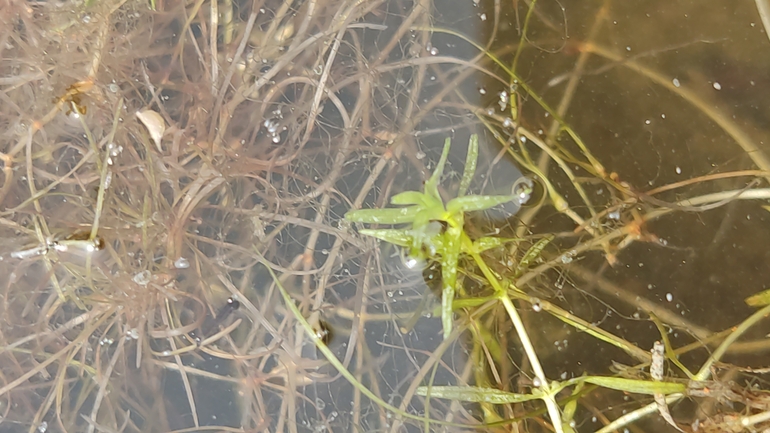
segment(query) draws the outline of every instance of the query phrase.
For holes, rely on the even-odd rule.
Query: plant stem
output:
[[[463,231],[462,241],[465,245],[465,249],[469,252],[480,269],[495,291],[497,297],[501,301],[513,323],[524,350],[532,366],[533,371],[540,383],[538,388],[542,393],[541,399],[545,402],[553,426],[556,433],[563,433],[560,410],[554,396],[556,390],[552,389],[545,375],[542,367],[521,318],[511,300],[502,288],[493,272],[489,269],[481,256],[474,250],[473,243]]]

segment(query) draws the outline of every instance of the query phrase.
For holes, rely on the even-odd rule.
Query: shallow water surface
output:
[[[11,1],[0,5],[0,158],[4,164],[0,188],[0,431],[366,431],[475,430],[580,431],[632,428],[642,431],[677,431],[655,409],[630,426],[609,423],[654,401],[643,393],[583,388],[573,415],[565,401],[583,374],[649,380],[649,353],[662,328],[685,369],[712,371],[695,384],[720,390],[716,397],[691,391],[690,400],[670,406],[673,421],[686,430],[726,431],[732,415],[758,415],[743,421],[762,431],[762,375],[745,368],[764,368],[765,331],[754,325],[712,366],[719,342],[755,311],[743,299],[766,287],[769,232],[766,227],[770,161],[766,123],[770,42],[753,2],[702,2],[456,1],[451,2],[178,0]],[[437,166],[446,137],[453,141],[438,189],[445,202],[459,195],[471,134],[479,135],[478,165],[468,191],[472,195],[508,195],[522,175],[533,181],[533,192],[523,207],[513,200],[482,212],[468,212],[460,229],[469,238],[454,266],[458,271],[451,335],[445,340],[441,314],[446,270],[436,241],[453,227],[437,213],[422,226],[396,225],[425,239],[412,251],[363,235],[376,226],[344,220],[349,210],[389,207],[394,194],[422,189]],[[546,414],[541,398],[551,380],[566,385],[553,402],[562,409]],[[470,386],[516,394],[515,403],[479,399]],[[664,380],[685,384],[687,375],[671,361]],[[444,396],[442,386],[461,386],[462,395]],[[503,239],[498,247],[479,250],[489,238]]]

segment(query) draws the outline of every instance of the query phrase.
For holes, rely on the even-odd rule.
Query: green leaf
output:
[[[428,205],[429,201],[429,196],[421,192],[415,191],[405,191],[391,197],[390,204],[397,205],[420,205],[424,206]]]
[[[761,292],[755,294],[745,299],[745,303],[750,306],[755,307],[762,307],[770,304],[770,288]]]
[[[473,250],[472,252],[479,253],[501,246],[507,243],[515,242],[519,242],[523,239],[517,238],[511,238],[489,237],[483,237],[478,239],[473,242]],[[465,252],[472,253],[469,250]]]
[[[410,247],[413,242],[413,231],[409,229],[363,229],[359,231],[363,235],[370,236],[392,244],[404,247]]]
[[[449,213],[453,214],[459,212],[467,212],[485,210],[512,200],[516,197],[511,195],[489,196],[470,195],[472,196],[468,196],[458,197],[453,199],[448,202],[446,208]]]
[[[420,396],[426,396],[430,393],[431,398],[438,398],[468,402],[499,404],[507,404],[523,402],[541,398],[534,394],[519,394],[503,391],[497,389],[466,386],[436,386],[430,387],[422,386],[417,388],[416,394]]]
[[[681,393],[686,390],[686,385],[683,383],[658,381],[631,379],[613,377],[593,376],[587,376],[584,381],[607,388],[633,393],[650,395],[659,394],[666,394]]]
[[[376,224],[399,224],[412,222],[420,210],[419,206],[409,206],[411,207],[397,208],[375,209],[367,209],[353,210],[346,213],[345,219],[354,222]]]
[[[544,248],[554,239],[554,235],[550,235],[550,234],[539,240],[533,245],[528,249],[522,258],[519,262],[515,271],[514,276],[516,277],[520,276],[523,272],[529,268],[530,264],[540,256]]]
[[[442,317],[443,339],[448,339],[451,333],[453,324],[453,302],[455,294],[457,279],[457,270],[459,257],[461,246],[461,236],[463,232],[462,225],[457,227],[453,226],[448,227],[442,236],[444,243],[443,253],[440,261],[442,266],[442,282],[443,286],[442,295]]]
[[[463,175],[460,184],[457,197],[465,196],[470,186],[470,184],[474,176],[477,165],[478,151],[478,135],[472,134],[470,138]]]
[[[491,301],[498,299],[493,296],[488,296],[486,297],[460,298],[454,300],[453,305],[453,309],[458,310],[465,308],[471,308],[479,306]]]
[[[434,198],[439,201],[442,201],[438,190],[438,184],[443,173],[444,167],[447,160],[449,151],[451,144],[451,138],[446,138],[442,154],[438,163],[431,177],[426,181],[424,190],[426,194]]]

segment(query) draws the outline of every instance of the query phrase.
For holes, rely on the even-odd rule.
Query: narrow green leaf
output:
[[[694,376],[678,358],[676,353],[671,345],[670,339],[668,337],[668,333],[663,323],[653,312],[649,312],[650,318],[656,326],[660,335],[665,348],[666,357],[688,376],[689,379],[695,380]]]
[[[426,396],[430,393],[431,398],[438,398],[468,402],[499,404],[505,404],[518,403],[533,400],[540,398],[539,396],[532,394],[519,394],[503,391],[497,389],[466,386],[434,386],[432,387],[422,386],[417,388],[416,394],[420,396]]]
[[[448,339],[451,333],[453,324],[453,302],[455,294],[457,279],[457,270],[461,244],[461,236],[463,232],[461,224],[459,227],[451,226],[447,228],[446,232],[442,235],[444,243],[443,254],[441,258],[442,272],[442,282],[443,286],[442,295],[442,317],[443,339]]]
[[[593,376],[587,376],[584,381],[607,388],[633,393],[650,395],[657,394],[666,394],[680,393],[686,391],[686,385],[683,383],[658,381],[631,379],[613,377]]]
[[[472,180],[474,176],[477,165],[478,151],[478,134],[473,134],[470,138],[463,175],[460,184],[457,197],[465,196],[470,186]]]
[[[626,340],[614,335],[609,332],[565,311],[561,311],[556,317],[566,323],[574,327],[578,330],[586,333],[600,340],[615,346],[625,351],[636,359],[647,361],[650,359],[649,352],[640,349],[630,343]]]
[[[473,242],[473,247],[476,253],[480,253],[490,249],[497,248],[505,243],[507,239],[503,238],[491,237],[483,237],[478,239]]]
[[[471,308],[479,306],[498,298],[491,296],[486,297],[464,298],[455,299],[453,303],[453,309],[458,310],[464,308]]]
[[[359,231],[363,235],[373,237],[392,244],[404,247],[408,247],[412,245],[413,241],[413,232],[408,229],[363,229]]]
[[[446,207],[447,211],[451,214],[458,212],[467,212],[485,210],[512,200],[516,197],[511,195],[489,196],[471,195],[469,196],[458,197],[449,201]]]
[[[521,275],[525,271],[529,268],[530,264],[540,256],[544,248],[554,239],[554,235],[550,235],[550,234],[539,240],[533,245],[528,249],[518,264],[514,275],[517,277]]]
[[[417,206],[411,206],[409,207],[399,208],[367,209],[353,210],[346,213],[345,218],[352,222],[376,224],[399,224],[412,222],[421,208]]]
[[[426,206],[429,202],[425,200],[429,197],[425,194],[418,191],[405,191],[391,197],[390,204],[397,205],[419,205]]]
[[[515,242],[519,242],[523,239],[516,238],[488,237],[482,237],[473,242],[473,252],[477,253],[481,253],[488,250],[501,246],[507,243]],[[471,253],[471,251],[467,251],[465,252]]]
[[[762,291],[746,298],[745,301],[746,304],[753,307],[762,307],[770,304],[770,289]]]
[[[451,143],[451,138],[446,138],[440,159],[431,177],[426,181],[424,190],[426,194],[440,201],[441,199],[438,189],[438,185],[444,169],[448,156]]]

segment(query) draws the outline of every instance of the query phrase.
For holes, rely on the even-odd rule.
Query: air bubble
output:
[[[500,110],[503,111],[505,110],[508,104],[509,100],[509,96],[507,92],[502,90],[499,94],[499,102]]]
[[[189,260],[183,257],[179,257],[174,263],[175,268],[178,269],[186,269],[190,267],[190,265]]]
[[[513,184],[512,189],[512,193],[516,198],[519,205],[522,205],[528,202],[531,197],[533,190],[533,182],[530,178],[526,177],[521,177]]]
[[[149,270],[145,270],[134,275],[132,279],[135,283],[141,286],[145,286],[150,282],[151,274]]]
[[[536,298],[533,298],[532,307],[533,311],[538,312],[542,311],[542,306],[540,300]]]

